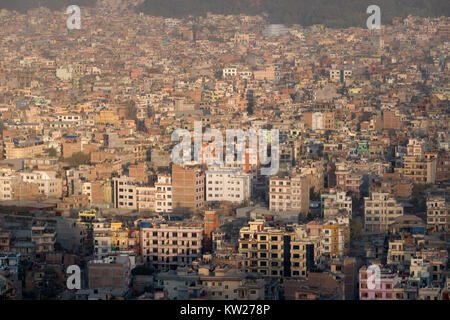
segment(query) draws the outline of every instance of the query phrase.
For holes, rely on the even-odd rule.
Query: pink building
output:
[[[396,273],[392,273],[390,270],[384,269],[379,266],[379,272],[375,272],[374,270],[367,270],[368,268],[364,265],[359,271],[359,296],[360,300],[394,300],[394,287],[401,279]]]

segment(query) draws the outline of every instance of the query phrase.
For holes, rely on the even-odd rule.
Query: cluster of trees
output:
[[[73,1],[69,0],[16,0],[12,1],[0,1],[0,9],[14,10],[20,12],[24,13],[30,9],[42,7],[48,8],[52,10],[60,10],[73,4]],[[82,6],[93,6],[96,4],[96,0],[77,0],[75,5]]]
[[[81,152],[76,152],[78,153],[74,153],[70,158],[64,159],[72,166],[77,166],[90,163],[90,157],[91,157],[90,153],[88,154]]]
[[[368,5],[378,5],[381,9],[382,24],[390,24],[394,17],[405,17],[409,15],[427,17],[448,16],[450,11],[450,2],[446,0],[318,0],[314,1],[304,0],[281,0],[277,1],[267,0],[147,0],[137,7],[137,11],[156,16],[172,17],[203,16],[208,12],[219,14],[234,14],[265,15],[271,23],[296,24],[307,26],[317,24],[322,24],[329,27],[366,27],[366,21],[369,16],[366,12]]]
[[[280,0],[276,1],[270,0],[147,0],[136,8],[136,11],[155,16],[172,17],[203,16],[208,12],[219,14],[236,14],[265,15],[271,23],[298,24],[306,26],[320,24],[331,27],[348,27],[352,26],[365,27],[368,15],[366,11],[369,5],[378,5],[381,9],[382,24],[390,24],[393,17],[405,17],[411,15],[426,17],[449,16],[450,10],[450,1],[446,0],[317,0],[313,1],[305,0]],[[15,10],[21,12],[25,12],[31,8],[46,7],[52,10],[59,10],[72,4],[72,0],[17,0],[13,1],[0,1],[0,9]],[[78,0],[76,4],[80,6],[96,6],[96,0]]]

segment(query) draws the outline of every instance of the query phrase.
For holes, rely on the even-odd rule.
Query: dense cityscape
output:
[[[131,9],[144,1],[98,1],[94,7],[81,7],[81,28],[69,29],[67,11],[39,7],[23,12],[0,9],[0,300],[449,300],[450,186],[450,91],[450,17],[399,17],[370,30],[363,19],[359,27],[331,28],[317,23],[311,26],[272,24],[264,15],[227,15],[208,13],[204,16],[177,18],[151,16]]]

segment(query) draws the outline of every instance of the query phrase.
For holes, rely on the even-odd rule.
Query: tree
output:
[[[50,158],[51,157],[57,157],[57,150],[53,147],[46,150],[46,151]]]
[[[360,239],[362,234],[363,226],[362,222],[358,218],[354,218],[350,220],[350,234],[351,240],[356,240]]]
[[[137,108],[135,102],[132,100],[130,100],[125,103],[126,111],[126,119],[131,120],[135,120],[133,121],[137,122]]]
[[[131,272],[133,276],[140,275],[152,275],[154,272],[155,271],[154,268],[145,266],[143,265],[139,265],[132,269]]]
[[[62,287],[58,282],[58,275],[54,269],[50,268],[46,268],[44,271],[44,274],[42,282],[42,286],[40,289],[40,298],[46,300],[53,299],[57,298],[58,294],[62,292]]]
[[[77,166],[90,163],[90,154],[86,154],[82,152],[76,152],[78,153],[74,153],[70,158],[66,159],[70,164],[72,166]]]

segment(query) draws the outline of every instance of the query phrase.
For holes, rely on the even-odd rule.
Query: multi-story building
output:
[[[245,268],[246,272],[252,272],[271,277],[278,277],[305,276],[309,268],[314,266],[319,253],[319,247],[318,240],[308,237],[305,229],[300,226],[293,227],[289,229],[283,229],[272,227],[267,227],[264,220],[257,220],[249,222],[249,226],[241,228],[239,239],[239,253],[245,255]]]
[[[365,229],[370,232],[387,232],[390,224],[394,223],[396,218],[403,215],[403,206],[394,199],[389,197],[389,193],[371,193],[370,197],[364,197],[364,215]]]
[[[403,161],[403,167],[395,168],[396,172],[398,172],[415,183],[420,184],[427,184],[431,183],[434,184],[436,179],[436,159],[432,158],[428,159],[420,156],[410,155],[405,155]]]
[[[244,173],[242,168],[231,168],[221,167],[219,168],[212,168],[206,172],[206,201],[227,201],[235,203],[241,203],[249,199],[251,195],[252,186],[251,185],[251,175]]]
[[[94,255],[96,260],[101,260],[113,254],[127,254],[133,257],[139,254],[140,250],[139,232],[137,229],[124,227],[122,222],[113,222],[103,219],[99,219],[93,222]]]
[[[0,224],[0,253],[5,253],[10,251],[11,239],[11,233],[6,231],[3,231]]]
[[[330,220],[326,222],[322,225],[321,234],[321,254],[328,257],[333,258],[342,258],[346,254],[348,250],[349,240],[349,230],[348,217],[344,223],[344,221]]]
[[[331,80],[335,82],[344,82],[349,79],[348,78],[352,76],[352,70],[346,69],[331,69],[329,72],[330,81]]]
[[[138,211],[155,211],[156,209],[155,198],[155,193],[156,187],[137,185],[135,189],[136,191],[136,199],[137,207]]]
[[[389,129],[400,130],[403,124],[404,117],[403,116],[398,110],[384,110],[383,113],[383,125],[384,129]]]
[[[353,172],[346,164],[337,164],[335,173],[336,177],[336,184],[338,188],[344,191],[348,191],[352,192],[355,197],[359,197],[361,191],[361,187],[363,182],[363,178],[362,174],[357,172]]]
[[[343,215],[346,217],[351,218],[352,214],[352,201],[351,197],[346,195],[346,192],[339,192],[335,193],[333,192],[327,196],[323,198],[323,214],[324,218],[335,217],[339,215]]]
[[[31,229],[31,240],[35,245],[37,255],[48,253],[54,251],[54,247],[56,240],[56,235],[55,230],[51,229],[46,223],[39,222],[35,222]]]
[[[309,212],[309,196],[310,190],[308,180],[305,175],[297,175],[295,176],[285,176],[271,177],[269,184],[269,207],[271,211],[297,211],[305,215]]]
[[[172,169],[172,185],[173,205],[173,209],[187,210],[193,212],[201,210],[204,206],[205,180],[204,170],[199,166],[195,165],[187,165],[181,166],[173,164]]]
[[[13,198],[13,184],[15,180],[13,171],[10,169],[1,169],[0,172],[0,201],[5,201],[12,200]]]
[[[237,67],[233,66],[229,66],[231,67],[225,68],[222,70],[222,74],[224,78],[229,77],[236,76],[238,72]]]
[[[381,177],[374,180],[369,186],[369,191],[374,192],[389,192],[390,196],[396,198],[403,199],[407,199],[411,197],[413,186],[413,184],[411,180],[401,175],[397,172],[393,173],[386,173]]]
[[[112,183],[113,203],[115,208],[128,209],[133,209],[133,210],[137,208],[136,197],[136,190],[135,179],[124,176],[119,178],[113,178]]]
[[[392,265],[410,265],[411,260],[415,253],[415,246],[405,242],[403,239],[390,240],[388,244],[387,264]]]
[[[394,292],[394,288],[396,284],[400,282],[401,278],[395,273],[388,269],[384,269],[380,266],[376,266],[381,269],[379,269],[379,273],[373,270],[368,272],[368,268],[364,265],[359,271],[359,300],[395,300]]]
[[[445,195],[429,195],[427,199],[427,229],[439,231],[446,231],[450,230],[450,217],[446,199]]]
[[[12,141],[14,142],[5,141],[4,144],[5,159],[18,159],[31,158],[39,156],[43,154],[45,149],[47,148],[47,144],[45,144],[41,141],[20,141],[22,142]]]
[[[93,229],[94,251],[94,255],[96,260],[100,260],[104,258],[109,255],[112,251],[111,235],[111,231],[110,222],[105,220],[100,221],[93,221]]]
[[[202,285],[202,290],[201,297],[212,300],[261,300],[265,298],[264,280],[260,277],[254,278],[247,277],[246,274],[235,269],[227,268],[222,268],[216,267],[213,272],[210,272],[209,268],[204,267],[199,269],[199,278]]]
[[[145,263],[154,267],[159,270],[175,269],[178,266],[187,266],[191,265],[193,261],[201,256],[203,235],[203,224],[194,222],[166,223],[155,223],[141,222],[140,227],[140,247],[142,256]]]
[[[155,212],[172,212],[173,208],[172,182],[172,178],[168,175],[158,175],[158,180],[155,184]]]
[[[432,266],[430,262],[426,261],[425,262],[423,258],[412,258],[410,262],[410,274],[409,279],[413,281],[417,282],[418,286],[421,287],[428,286],[431,284],[432,274]]]
[[[26,172],[20,173],[21,178],[23,182],[37,184],[38,186],[38,190],[39,194],[51,198],[57,198],[61,197],[62,193],[62,179],[58,177],[56,172],[50,171],[34,171],[32,172]]]
[[[88,270],[89,288],[94,289],[99,289],[103,288],[112,289],[121,289],[125,292],[128,288],[131,277],[130,269],[131,269],[130,257],[126,254],[121,254],[121,255],[110,257],[100,260],[93,260],[88,263]]]

